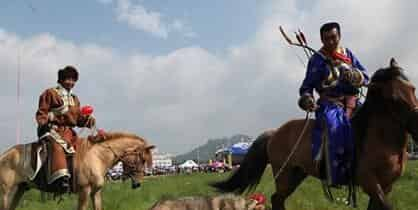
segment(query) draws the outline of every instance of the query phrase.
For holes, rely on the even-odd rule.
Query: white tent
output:
[[[189,168],[198,167],[198,165],[192,160],[188,160],[183,163],[184,164],[179,165],[179,168]]]

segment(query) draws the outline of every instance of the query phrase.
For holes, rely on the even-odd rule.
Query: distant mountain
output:
[[[193,150],[184,154],[179,155],[175,157],[174,158],[175,163],[181,163],[187,160],[194,160],[195,162],[199,161],[200,162],[208,162],[209,159],[214,159],[215,152],[219,149],[225,147],[231,146],[233,144],[240,142],[245,142],[252,141],[252,137],[242,134],[238,134],[228,138],[228,137],[213,139],[209,139],[206,144],[205,144],[193,149]]]

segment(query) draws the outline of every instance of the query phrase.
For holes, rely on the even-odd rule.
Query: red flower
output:
[[[92,114],[94,110],[92,106],[88,105],[84,105],[86,106],[81,107],[81,111],[80,109],[81,115],[88,116]]]
[[[257,201],[257,205],[261,204],[264,205],[266,201],[266,197],[261,193],[255,193],[253,194],[248,198],[255,201]]]

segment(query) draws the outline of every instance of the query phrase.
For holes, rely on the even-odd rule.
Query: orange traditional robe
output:
[[[51,143],[50,149],[51,161],[49,166],[50,168],[50,174],[48,177],[48,184],[50,184],[60,177],[66,176],[70,176],[67,166],[66,156],[65,153],[74,153],[76,143],[78,140],[76,132],[72,129],[75,127],[92,127],[89,124],[88,116],[81,115],[80,110],[80,103],[78,97],[60,86],[48,89],[41,94],[39,101],[39,107],[36,113],[36,120],[39,126],[47,125],[51,128],[49,132],[42,136],[40,139],[47,138]]]

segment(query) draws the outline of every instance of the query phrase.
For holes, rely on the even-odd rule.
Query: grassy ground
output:
[[[209,182],[219,180],[226,178],[227,174],[195,174],[191,175],[185,175],[161,177],[150,178],[145,181],[142,187],[136,190],[130,190],[130,182],[122,183],[114,183],[106,185],[104,191],[104,206],[106,210],[146,210],[155,202],[160,199],[166,197],[174,197],[196,195],[208,195],[216,193],[206,184]],[[335,209],[344,210],[349,208],[340,203],[331,203],[327,201],[323,195],[319,181],[309,177],[288,200],[287,204],[288,210],[327,210]],[[409,163],[406,173],[403,176],[396,184],[389,198],[392,202],[397,210],[414,210],[418,209],[418,161]],[[44,203],[40,203],[40,194],[36,191],[30,191],[25,195],[21,204],[18,210],[37,210],[41,209],[52,210],[72,210],[76,208],[76,196],[67,196],[58,205],[56,201],[49,200]],[[272,175],[270,171],[266,171],[262,180],[256,191],[263,192],[268,198],[274,191]],[[366,209],[367,199],[363,193],[360,193],[359,204],[360,209]],[[335,196],[345,197],[345,193],[342,190],[333,192]]]

